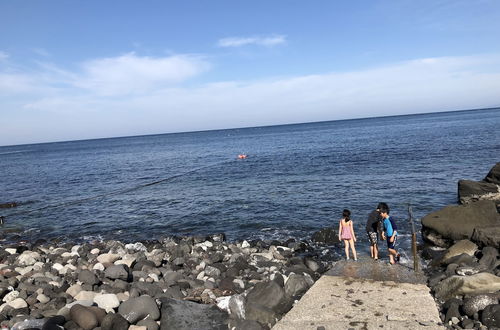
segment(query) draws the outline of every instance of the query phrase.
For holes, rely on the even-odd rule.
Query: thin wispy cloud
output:
[[[217,45],[220,47],[239,47],[251,45],[263,46],[267,47],[271,47],[287,43],[286,42],[286,36],[282,35],[271,35],[273,36],[261,37],[254,36],[250,37],[233,37],[223,38],[218,41]]]

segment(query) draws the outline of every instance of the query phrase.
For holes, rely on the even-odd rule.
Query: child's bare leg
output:
[[[395,263],[395,258],[397,255],[397,251],[393,249],[388,249],[389,255],[389,257],[391,264]]]
[[[372,246],[373,250],[373,257],[374,259],[378,259],[378,248],[377,244],[375,244]]]
[[[357,260],[357,255],[354,243],[354,240],[352,239],[350,240],[349,241],[349,242],[353,255],[354,260]]]
[[[345,250],[346,258],[349,259],[349,244],[347,240],[344,240],[345,248]]]

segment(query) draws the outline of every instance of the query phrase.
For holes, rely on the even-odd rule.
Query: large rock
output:
[[[312,236],[312,241],[323,244],[328,245],[333,245],[339,243],[340,243],[338,236],[336,232],[333,228],[324,228],[319,231],[315,232]]]
[[[435,295],[439,299],[447,299],[459,295],[467,294],[472,295],[487,293],[492,293],[500,290],[500,277],[494,275],[489,273],[480,273],[470,276],[452,276],[442,281],[434,287]]]
[[[422,219],[422,228],[423,232],[430,230],[436,232],[445,238],[455,240],[470,239],[475,228],[487,226],[500,225],[500,214],[498,214],[494,201],[481,200],[471,204],[455,206],[448,206],[438,211],[429,214]]]
[[[446,264],[448,260],[449,260],[454,257],[457,256],[464,254],[464,253],[470,256],[474,256],[475,252],[478,250],[478,246],[472,242],[468,240],[460,240],[448,249],[443,257],[442,256],[441,262]]]
[[[465,204],[473,202],[480,200],[496,200],[500,199],[500,186],[497,184],[487,182],[466,180],[459,180],[458,185],[458,189],[459,201],[461,204]]]
[[[39,253],[30,251],[24,251],[18,258],[18,264],[21,266],[30,266],[41,260],[41,257]]]
[[[479,264],[486,269],[492,269],[497,266],[497,261],[499,253],[497,248],[491,247],[492,246],[488,246],[484,248],[483,248],[481,252],[482,252],[482,256],[480,260],[479,259]]]
[[[120,305],[120,301],[119,300],[115,294],[98,294],[94,297],[94,301],[98,306],[99,307],[103,309],[107,312],[111,312],[115,308],[119,306]]]
[[[247,308],[249,304],[251,304],[263,306],[277,313],[281,314],[288,311],[290,309],[293,302],[290,296],[287,295],[284,289],[278,284],[274,281],[270,281],[268,282],[260,282],[255,285],[249,292],[246,298]]]
[[[193,302],[170,299],[171,298],[161,298],[162,306],[160,328],[162,330],[175,329],[179,330],[204,329],[227,330],[229,319],[228,314],[220,310],[216,307],[212,305],[198,304]]]
[[[136,298],[131,298],[123,303],[119,306],[118,313],[122,315],[129,323],[134,323],[147,317],[154,320],[158,320],[160,317],[160,312],[158,307],[154,299],[149,296],[144,295]]]
[[[115,265],[108,267],[105,271],[105,277],[109,278],[110,279],[118,279],[126,281],[127,280],[129,276],[128,267],[125,265]]]
[[[500,224],[496,224],[498,225],[479,227],[475,227],[472,235],[471,240],[475,242],[481,246],[490,246],[495,248],[500,249]]]
[[[483,181],[500,185],[500,162],[498,162],[489,172]]]
[[[96,276],[92,271],[84,269],[78,274],[78,280],[84,284],[94,285],[99,283],[99,281]]]
[[[82,328],[86,330],[94,329],[98,324],[98,320],[96,315],[87,307],[77,304],[76,304],[70,308],[70,316],[72,320]]]
[[[295,297],[303,295],[309,288],[309,284],[306,279],[303,275],[293,274],[288,277],[284,288],[287,295],[291,297]]]

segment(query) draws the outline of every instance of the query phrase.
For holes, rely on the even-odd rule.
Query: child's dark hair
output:
[[[385,203],[380,203],[379,212],[384,213],[385,213],[389,214],[390,212],[389,206]]]
[[[343,214],[342,215],[346,222],[350,221],[350,217],[351,213],[348,209],[344,209],[343,212]]]

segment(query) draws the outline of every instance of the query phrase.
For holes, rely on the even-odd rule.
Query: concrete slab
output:
[[[370,264],[359,263],[352,265],[348,262],[341,262],[336,264],[329,274],[337,274],[344,271],[355,276],[335,276],[325,275],[320,278],[293,307],[272,329],[276,330],[361,329],[445,329],[441,325],[437,307],[425,284],[419,283],[421,276],[399,276],[395,271],[396,267],[388,265],[390,271],[394,271],[393,275],[385,275],[385,265],[371,265],[376,268],[372,274],[369,270]],[[389,278],[393,276],[400,280],[405,278],[406,282],[384,281],[363,278],[359,276],[368,276],[367,272],[371,274],[376,278]]]

